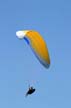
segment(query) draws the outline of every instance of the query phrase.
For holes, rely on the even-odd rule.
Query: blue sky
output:
[[[45,0],[5,0],[1,0],[0,3],[0,108],[44,108],[71,108],[71,0],[49,0],[51,1]],[[45,40],[47,44],[48,47],[51,60],[51,65],[49,69],[45,69],[38,61],[24,40],[20,40],[16,37],[15,33],[17,30],[21,30],[24,29],[33,29],[40,32]],[[24,96],[28,88],[29,83],[35,87],[36,88],[36,92],[27,98]]]

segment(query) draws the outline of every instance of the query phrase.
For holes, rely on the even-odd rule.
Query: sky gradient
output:
[[[0,3],[0,108],[51,108],[71,108],[71,0],[49,0],[51,1],[45,0],[11,0],[13,1],[7,0],[1,0]],[[34,55],[30,48],[24,40],[19,40],[16,36],[16,31],[19,30],[23,30],[26,29],[32,29],[38,31],[43,37],[47,44],[49,51],[51,62],[50,68],[48,69],[44,68],[39,62]],[[30,96],[26,98],[25,99],[25,94],[28,88],[29,83],[30,84],[32,85],[36,88],[36,92]]]

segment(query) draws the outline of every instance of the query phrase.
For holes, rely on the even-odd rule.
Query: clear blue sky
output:
[[[71,0],[20,0],[1,0],[0,3],[0,108],[71,108]],[[49,69],[45,69],[38,61],[24,40],[20,40],[16,37],[15,33],[17,30],[21,30],[23,29],[33,29],[39,31],[42,35],[46,42],[48,46],[50,56],[51,60],[51,65]],[[36,88],[36,92],[27,98],[24,96],[28,88],[29,83],[35,87]]]

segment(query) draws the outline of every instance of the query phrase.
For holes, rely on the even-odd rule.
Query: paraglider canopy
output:
[[[18,31],[16,32],[16,36],[20,39],[25,39],[25,40],[29,45],[32,50],[39,61],[44,67],[49,68],[50,64],[50,59],[48,49],[46,44],[44,40],[40,34],[36,31],[32,30],[20,30],[22,31]]]

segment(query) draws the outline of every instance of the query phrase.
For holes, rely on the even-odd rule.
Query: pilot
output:
[[[26,94],[26,96],[30,95],[35,92],[35,87],[34,89],[31,85],[31,87],[29,87],[29,89]]]

